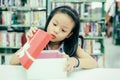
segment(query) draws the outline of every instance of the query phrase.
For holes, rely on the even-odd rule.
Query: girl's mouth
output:
[[[57,37],[55,35],[51,34],[52,35],[52,39],[55,39]]]

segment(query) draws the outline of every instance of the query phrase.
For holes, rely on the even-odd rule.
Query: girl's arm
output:
[[[82,68],[96,68],[98,65],[97,61],[94,59],[87,53],[79,46],[78,45],[77,51],[77,55],[79,58],[80,63],[79,67]]]
[[[11,59],[10,62],[11,65],[19,65],[20,64],[19,59],[17,55],[21,50],[23,48],[19,49],[16,53],[13,54]]]
[[[74,57],[70,57],[65,53],[63,51],[62,56],[66,58],[67,58],[67,63],[66,61],[65,68],[64,67],[65,71],[70,72],[71,72],[77,67],[79,69],[84,68],[85,69],[96,68],[98,65],[96,60],[94,59],[87,53],[79,46],[78,45],[77,52],[77,57],[79,58]],[[79,61],[78,62],[78,60],[79,60]]]

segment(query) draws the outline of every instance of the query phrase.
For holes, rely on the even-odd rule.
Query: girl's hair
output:
[[[63,48],[66,54],[68,54],[70,56],[76,56],[76,52],[78,44],[79,30],[80,25],[79,16],[77,12],[75,10],[68,6],[62,6],[55,8],[50,14],[46,22],[45,29],[46,32],[47,30],[47,26],[48,28],[49,23],[53,16],[57,13],[63,13],[68,15],[72,18],[75,23],[73,30],[71,32],[73,33],[70,37],[65,39],[64,42],[64,47]]]

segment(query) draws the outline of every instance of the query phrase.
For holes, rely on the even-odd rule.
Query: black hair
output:
[[[72,56],[76,56],[76,52],[78,44],[79,31],[80,23],[79,16],[77,12],[75,12],[77,11],[68,6],[61,6],[56,8],[52,11],[51,12],[46,22],[45,29],[46,32],[47,30],[47,26],[48,28],[49,23],[53,16],[57,13],[63,13],[68,15],[72,18],[75,23],[73,30],[71,32],[73,33],[70,37],[65,39],[64,42],[64,47],[63,48],[65,53],[69,55],[71,57]]]

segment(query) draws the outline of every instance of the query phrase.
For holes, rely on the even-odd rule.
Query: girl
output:
[[[60,6],[62,7],[58,7],[53,10],[48,18],[48,19],[45,26],[45,31],[46,31],[50,34],[54,36],[54,37],[49,43],[46,47],[45,49],[56,50],[56,49],[58,50],[62,53],[61,55],[66,58],[67,58],[67,61],[65,65],[65,69],[68,73],[69,72],[73,71],[75,67],[86,68],[95,68],[97,67],[97,63],[96,60],[95,60],[87,53],[78,45],[79,29],[80,24],[79,20],[79,16],[75,10],[67,6]],[[28,42],[29,41],[29,37],[32,37],[34,32],[36,32],[37,28],[35,27],[31,27],[31,29],[27,32],[26,37]],[[10,64],[19,64],[19,60],[17,56],[15,55],[20,52],[19,51],[15,53],[12,58],[10,62]]]

